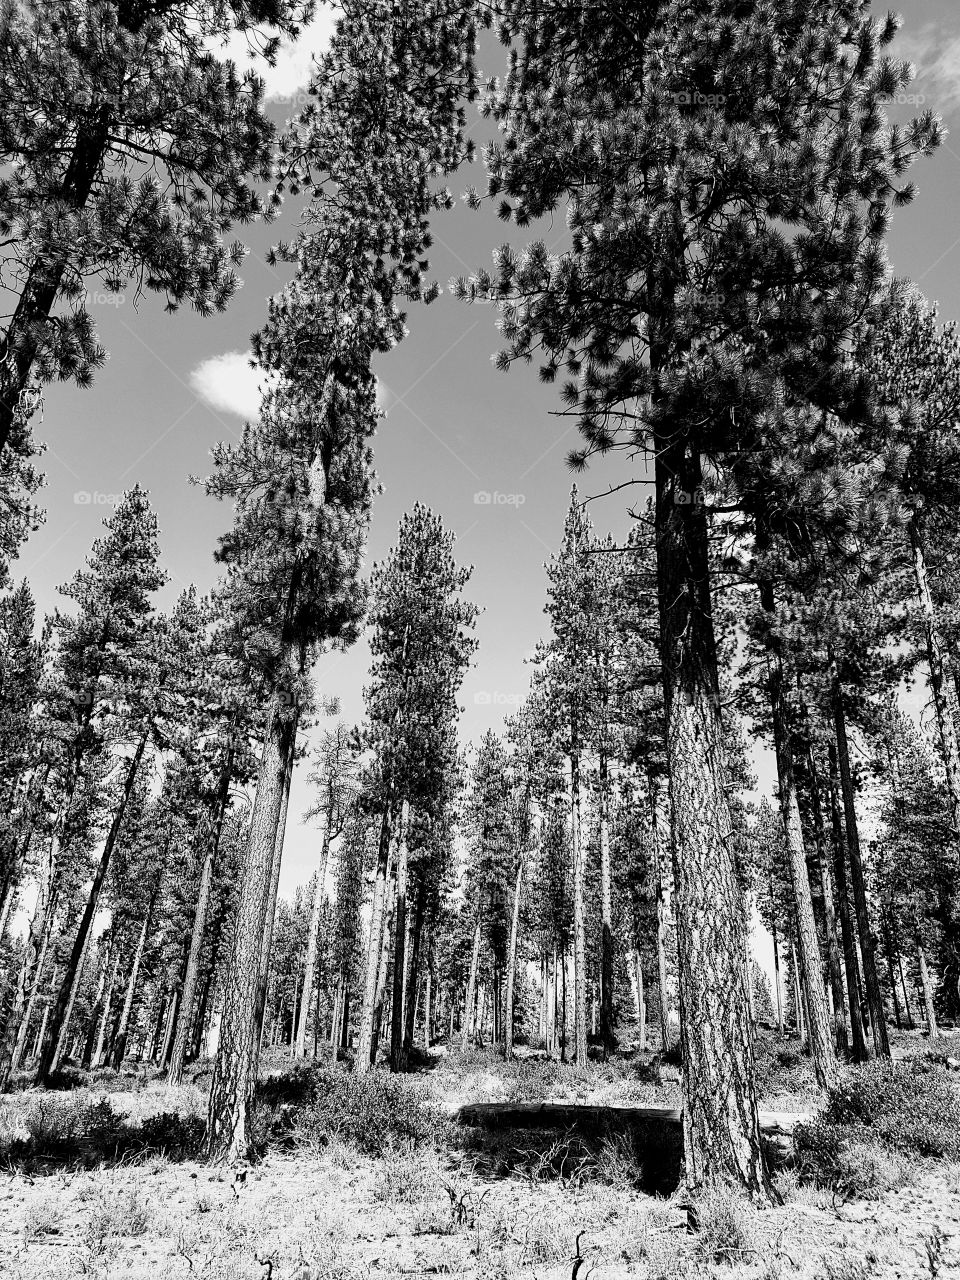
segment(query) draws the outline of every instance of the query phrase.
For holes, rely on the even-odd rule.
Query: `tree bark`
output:
[[[868,1059],[862,1024],[860,979],[857,957],[857,950],[849,901],[846,865],[846,843],[839,803],[839,783],[835,745],[831,744],[828,749],[831,815],[834,857],[834,874],[838,913],[840,918],[845,972],[850,1013],[850,1027],[854,1062],[861,1063]]]
[[[229,746],[221,769],[215,803],[214,819],[204,841],[204,855],[192,926],[190,945],[180,1002],[176,1029],[167,1076],[168,1085],[178,1085],[182,1081],[195,1011],[200,961],[209,910],[214,866],[218,855],[222,826],[229,800],[229,790],[233,772],[234,748]]]
[[[407,922],[409,802],[404,798],[401,809],[397,859],[396,896],[394,915],[394,946],[393,999],[391,1016],[390,1068],[395,1073],[404,1070],[403,1042],[405,1030],[404,1005],[406,993],[406,944]]]
[[[461,1050],[466,1051],[470,1041],[472,1017],[476,991],[479,962],[481,935],[481,920],[478,908],[478,915],[475,925],[471,957],[471,962],[466,993],[461,1042]]]
[[[105,879],[147,744],[149,732],[143,729],[134,753],[128,763],[121,800],[114,814],[81,918],[62,982],[51,1011],[37,1068],[37,1080],[44,1085],[48,1085],[61,1042],[65,1036],[77,991],[83,959]]]
[[[837,745],[837,753],[850,859],[854,902],[861,948],[867,1002],[873,1026],[875,1051],[878,1057],[890,1057],[891,1053],[887,1031],[886,1016],[876,966],[876,941],[871,927],[860,847],[842,691],[835,663],[831,663],[832,671],[832,702]]]
[[[143,921],[134,953],[121,1012],[114,1036],[111,1057],[111,1064],[115,1070],[119,1070],[125,1054],[129,1025],[138,979],[156,897],[159,890],[158,888],[151,898]]]
[[[776,1011],[778,1033],[782,1036],[784,1032],[783,999],[778,933],[775,916],[771,915],[771,930],[773,947]]]
[[[691,1188],[733,1180],[759,1195],[770,1195],[760,1135],[747,985],[747,913],[739,879],[731,815],[725,788],[725,749],[712,609],[707,518],[703,505],[689,500],[702,486],[700,456],[678,433],[655,441],[657,575],[669,788],[672,817],[675,908],[678,937],[686,1179]]]
[[[808,1034],[817,1082],[821,1089],[829,1089],[837,1083],[838,1072],[810,887],[796,785],[793,739],[784,685],[784,672],[780,654],[772,641],[768,648],[768,683],[779,788],[781,817],[784,828],[798,944],[799,977],[804,990],[809,1017]],[[769,615],[774,609],[773,589],[765,583],[761,588],[761,603]]]
[[[385,908],[392,849],[392,801],[388,800],[382,813],[377,862],[374,878],[369,939],[363,1001],[360,1019],[358,1048],[355,1063],[355,1070],[361,1074],[369,1069],[373,1039],[373,1028],[377,990],[377,983],[385,920]]]
[[[920,982],[927,1021],[928,1036],[931,1041],[936,1041],[939,1037],[937,1022],[935,1012],[932,987],[924,948],[918,939],[916,946]]]
[[[657,915],[656,944],[657,955],[659,1014],[661,1041],[661,1055],[670,1050],[667,955],[667,941],[670,918],[670,906],[663,873],[661,845],[659,827],[659,787],[655,776],[652,772],[648,774],[648,795],[650,814],[651,841],[654,861]]]
[[[605,1058],[616,1049],[614,997],[614,949],[612,923],[612,884],[609,831],[609,784],[607,752],[602,748],[599,757],[599,832],[601,889],[601,986],[600,1035]]]
[[[320,862],[312,903],[303,973],[303,996],[301,1000],[293,1055],[298,1058],[305,1057],[307,1024],[311,997],[316,977],[316,966],[320,926],[323,903],[325,899],[325,886],[331,836],[330,816],[328,812],[324,830]]]
[[[425,875],[421,874],[418,878],[417,890],[414,906],[412,926],[410,930],[411,942],[405,982],[404,1009],[404,1026],[401,1062],[401,1071],[409,1071],[414,1042],[417,1019],[421,964],[427,904],[427,883]],[[427,951],[427,988],[426,997],[429,1013],[429,945]],[[425,1042],[428,1047],[428,1035],[425,1031]]]
[[[119,967],[119,949],[117,947],[112,963],[101,1006],[101,1012],[95,1044],[90,1059],[90,1064],[94,1070],[100,1066],[103,1058],[107,1029],[109,1023],[113,993],[115,988]]]
[[[634,950],[634,966],[638,1029],[638,1048],[640,1052],[647,1052],[646,1005],[642,960],[639,950]]]
[[[385,905],[385,921],[376,971],[376,982],[374,1006],[374,1016],[368,1063],[371,1068],[375,1067],[376,1063],[382,1026],[384,1006],[386,1001],[396,892],[395,878],[390,879],[387,886],[387,901]]]
[[[237,912],[233,950],[224,983],[223,1009],[209,1102],[206,1139],[208,1154],[213,1161],[232,1161],[249,1156],[251,1139],[249,1121],[260,1051],[258,1001],[261,985],[261,965],[275,856],[289,764],[295,747],[298,707],[289,708],[281,695],[274,696],[269,707]]]
[[[587,1064],[587,1019],[586,930],[585,907],[585,849],[582,837],[580,779],[579,735],[576,717],[572,717],[571,729],[570,780],[572,858],[574,994],[574,1060],[576,1065],[583,1066]]]
[[[822,808],[819,777],[813,748],[808,751],[808,764],[810,779],[810,796],[816,836],[818,870],[824,906],[824,918],[830,981],[832,991],[834,1031],[837,1054],[845,1059],[849,1056],[843,971],[840,946],[837,933],[836,913],[827,847],[828,843]]]
[[[272,944],[277,912],[279,883],[295,752],[292,746],[286,762],[283,784],[283,791],[270,875],[269,895],[261,951],[255,1034],[258,1040],[262,1038],[272,962]]]
[[[504,1015],[505,1024],[504,1031],[505,1055],[508,1060],[513,1056],[514,1012],[514,995],[519,925],[524,863],[521,855],[518,864],[514,892],[506,976],[505,1010]]]

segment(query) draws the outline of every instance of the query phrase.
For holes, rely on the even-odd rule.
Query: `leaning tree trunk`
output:
[[[363,1000],[360,1018],[358,1046],[355,1063],[355,1071],[362,1074],[370,1068],[374,1033],[374,1024],[378,978],[386,912],[387,889],[392,859],[392,799],[388,799],[382,812],[377,861],[374,878],[369,938]]]
[[[656,938],[659,1014],[661,1041],[661,1054],[668,1052],[670,1047],[668,990],[667,945],[670,917],[670,907],[663,870],[659,823],[659,789],[656,777],[652,772],[648,774],[648,792],[652,851],[655,869],[655,882],[657,917]]]
[[[481,921],[479,907],[475,925],[468,982],[467,986],[463,1019],[461,1043],[461,1050],[465,1052],[469,1045],[478,974],[481,936]]]
[[[837,908],[840,921],[850,1018],[853,1060],[858,1063],[866,1061],[868,1056],[864,1037],[861,1007],[861,990],[856,941],[850,905],[847,872],[846,839],[843,828],[839,797],[839,780],[836,749],[832,743],[828,748],[831,822],[834,857],[834,875]]]
[[[319,866],[314,890],[303,971],[303,994],[301,998],[294,1047],[294,1056],[300,1058],[306,1055],[306,1035],[311,995],[315,985],[319,935],[323,904],[325,897],[325,885],[331,838],[331,814],[327,812]]]
[[[404,1070],[403,1040],[405,1028],[404,1009],[406,990],[406,945],[407,923],[409,802],[405,799],[402,804],[397,859],[396,894],[394,917],[394,956],[391,1018],[390,1071],[397,1072]]]
[[[578,730],[575,715],[572,720],[570,770],[571,836],[573,868],[572,883],[573,915],[574,1005],[574,1060],[576,1065],[583,1066],[587,1063],[587,1012],[585,889],[585,864],[586,852],[582,835]]]
[[[149,731],[144,729],[134,753],[128,764],[120,803],[114,814],[81,918],[63,979],[50,1014],[37,1068],[37,1080],[47,1086],[54,1066],[60,1044],[64,1041],[79,982],[82,959],[85,955],[91,927],[96,914],[102,889],[148,741]]]
[[[258,779],[241,882],[232,953],[224,983],[223,1008],[209,1101],[206,1142],[210,1158],[217,1161],[244,1159],[249,1154],[251,1139],[249,1123],[260,1049],[258,1004],[261,982],[261,964],[277,842],[288,769],[295,746],[298,706],[288,707],[285,698],[275,694],[268,711]]]
[[[505,1003],[505,1055],[508,1060],[513,1056],[514,996],[520,911],[523,880],[524,861],[522,855],[518,861],[515,885],[507,963]]]
[[[609,831],[609,785],[607,752],[601,749],[599,760],[599,828],[601,894],[601,984],[600,1035],[605,1057],[617,1047],[614,1030],[614,951],[612,921],[612,885]]]
[[[101,1064],[103,1058],[107,1032],[110,1016],[113,996],[119,969],[119,947],[113,960],[101,1007],[101,1012],[95,1044],[90,1059],[90,1063],[93,1069],[97,1069]]]
[[[798,944],[799,976],[804,990],[808,1015],[808,1035],[817,1083],[821,1089],[829,1089],[837,1083],[838,1073],[826,991],[808,873],[795,776],[793,739],[784,685],[784,673],[781,655],[777,650],[775,638],[771,637],[768,646],[768,682],[782,821],[784,829]],[[768,615],[773,615],[774,603],[772,588],[765,584],[761,589],[761,602]]]
[[[229,746],[221,768],[216,797],[214,821],[205,832],[204,855],[192,925],[190,946],[179,1007],[176,1029],[167,1075],[167,1084],[178,1085],[182,1081],[195,1011],[200,962],[212,890],[213,870],[218,854],[223,822],[229,800],[229,790],[233,772],[234,748]]]
[[[747,910],[739,880],[732,820],[725,785],[725,745],[712,610],[707,519],[703,504],[690,501],[703,481],[699,455],[678,438],[657,439],[656,472],[656,544],[661,656],[672,823],[676,921],[678,936],[686,1180],[691,1188],[733,1180],[757,1194],[770,1194],[760,1135],[747,981]]]
[[[37,903],[30,923],[24,955],[20,967],[11,1007],[6,1021],[3,1058],[0,1067],[0,1090],[5,1091],[13,1074],[19,1070],[26,1046],[29,1025],[33,1012],[53,930],[54,920],[59,898],[58,871],[58,839],[55,834],[51,839]]]
[[[876,965],[876,942],[871,926],[860,846],[842,690],[835,662],[831,662],[832,672],[831,682],[833,715],[837,742],[837,753],[849,851],[854,902],[862,956],[864,980],[867,1002],[873,1026],[875,1051],[878,1057],[890,1057],[891,1053],[887,1031],[885,1010]]]

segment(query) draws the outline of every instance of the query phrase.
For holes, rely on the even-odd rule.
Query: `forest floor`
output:
[[[256,1164],[237,1172],[148,1152],[84,1161],[80,1135],[74,1160],[66,1157],[72,1130],[48,1159],[18,1159],[17,1135],[54,1132],[67,1115],[103,1098],[134,1127],[180,1123],[196,1132],[206,1105],[198,1082],[171,1090],[158,1081],[92,1081],[92,1087],[54,1095],[26,1091],[0,1100],[0,1275],[6,1280],[51,1280],[83,1276],[109,1280],[377,1280],[441,1276],[541,1280],[694,1280],[713,1276],[734,1280],[934,1280],[960,1277],[960,1165],[862,1146],[855,1157],[864,1175],[855,1186],[818,1188],[786,1169],[775,1178],[783,1204],[761,1210],[731,1192],[718,1193],[696,1204],[699,1229],[691,1232],[687,1202],[679,1192],[664,1198],[640,1193],[628,1143],[614,1135],[593,1149],[562,1136],[504,1135],[476,1144],[444,1120],[434,1141],[423,1137],[378,1145],[370,1133],[325,1133],[323,1124],[291,1124]],[[384,1078],[378,1098],[411,1097],[411,1105],[450,1113],[465,1102],[561,1100],[671,1106],[679,1099],[675,1079],[657,1082],[656,1064],[635,1057],[575,1070],[532,1055],[508,1066],[494,1052],[434,1056],[431,1067],[399,1086]],[[814,1112],[819,1104],[806,1063],[791,1046],[771,1039],[759,1057],[764,1109]],[[923,1051],[926,1042],[902,1036],[896,1045],[899,1056]],[[943,1042],[943,1052],[960,1057],[960,1033]]]

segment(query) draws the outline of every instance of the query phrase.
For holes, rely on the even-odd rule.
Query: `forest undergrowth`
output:
[[[850,1068],[826,1100],[816,1092],[809,1060],[794,1040],[767,1034],[758,1039],[758,1072],[764,1109],[794,1099],[810,1119],[795,1130],[795,1160],[773,1174],[779,1204],[761,1209],[732,1188],[691,1199],[680,1187],[666,1194],[650,1195],[649,1149],[621,1122],[600,1131],[499,1130],[487,1133],[456,1121],[463,1102],[580,1102],[594,1105],[673,1106],[679,1099],[676,1069],[653,1054],[621,1054],[574,1069],[523,1047],[510,1063],[494,1049],[422,1055],[416,1072],[401,1078],[382,1071],[356,1076],[346,1063],[321,1059],[298,1064],[278,1055],[265,1062],[255,1110],[258,1159],[237,1169],[211,1166],[200,1157],[209,1065],[200,1060],[180,1087],[144,1072],[75,1074],[72,1089],[10,1093],[0,1101],[0,1274],[21,1280],[93,1276],[104,1280],[191,1276],[222,1280],[343,1280],[404,1276],[631,1278],[646,1280],[817,1278],[832,1280],[954,1276],[960,1266],[960,1075],[946,1064],[960,1053],[960,1035],[944,1036],[934,1049],[922,1037],[897,1037],[897,1061]]]

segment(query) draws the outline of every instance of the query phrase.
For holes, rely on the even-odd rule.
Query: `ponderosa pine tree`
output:
[[[723,735],[711,601],[707,509],[700,496],[716,470],[749,469],[755,483],[776,484],[782,406],[844,403],[851,393],[840,355],[844,341],[879,294],[883,274],[882,245],[891,205],[911,198],[902,176],[914,156],[937,145],[940,128],[930,113],[904,129],[886,127],[881,103],[909,79],[909,69],[885,56],[897,21],[873,22],[864,6],[750,1],[733,14],[722,0],[691,8],[682,2],[556,13],[511,0],[501,7],[501,36],[516,47],[508,76],[491,87],[489,106],[505,137],[487,148],[488,192],[521,226],[567,202],[571,248],[553,257],[542,243],[498,253],[496,274],[482,272],[461,292],[502,298],[507,342],[501,365],[542,352],[542,376],[550,382],[566,368],[565,405],[578,419],[586,444],[575,463],[612,448],[649,449],[655,460],[658,578],[681,962],[687,1176],[693,1186],[732,1177],[757,1191],[765,1185],[753,1077],[743,913],[723,784]]]

